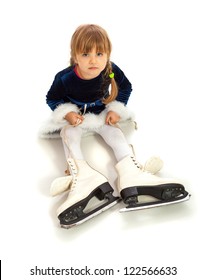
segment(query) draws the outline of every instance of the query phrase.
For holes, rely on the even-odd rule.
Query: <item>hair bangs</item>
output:
[[[90,24],[92,25],[83,25],[79,27],[73,35],[71,42],[71,54],[72,58],[74,58],[76,54],[84,53],[88,53],[92,51],[95,47],[97,52],[100,52],[107,53],[108,57],[110,56],[112,47],[111,43],[105,30],[99,26],[98,25],[94,25]]]
[[[88,53],[94,49],[95,48],[97,52],[101,52],[105,53],[110,54],[111,50],[110,44],[105,36],[99,32],[95,32],[93,31],[82,35],[77,46],[76,51],[78,53]]]

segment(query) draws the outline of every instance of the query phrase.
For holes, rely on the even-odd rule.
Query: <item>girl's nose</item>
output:
[[[94,63],[92,64],[96,63],[96,55],[91,55],[90,58],[90,63]]]

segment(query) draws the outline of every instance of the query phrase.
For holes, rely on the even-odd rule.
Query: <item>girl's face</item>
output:
[[[79,75],[82,79],[86,79],[87,80],[92,79],[98,76],[105,68],[108,60],[108,56],[106,53],[98,52],[97,53],[96,48],[94,48],[88,53],[83,53],[77,54],[75,58],[76,68]]]

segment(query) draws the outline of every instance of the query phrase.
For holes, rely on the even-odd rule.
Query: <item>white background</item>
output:
[[[43,1],[8,1],[1,1],[0,13],[1,39],[0,47],[1,87],[0,109],[1,129],[1,157],[0,230],[0,255],[3,279],[66,279],[70,277],[51,276],[45,277],[30,276],[30,269],[36,266],[40,268],[53,267],[57,268],[82,267],[119,269],[115,276],[101,276],[105,279],[179,279],[204,279],[204,263],[201,254],[205,252],[205,155],[205,91],[206,64],[205,17],[206,12],[204,1],[164,0],[110,1],[64,1]],[[138,128],[134,139],[138,160],[144,161],[153,154],[161,156],[165,164],[160,176],[171,176],[180,178],[192,195],[191,200],[182,204],[142,211],[119,214],[118,210],[124,205],[120,203],[106,212],[78,227],[68,230],[60,229],[55,212],[63,198],[51,198],[48,192],[53,179],[64,174],[65,165],[63,152],[60,141],[48,141],[38,139],[38,128],[50,112],[45,102],[45,96],[56,73],[68,66],[70,38],[76,27],[83,23],[95,23],[103,26],[108,32],[113,44],[112,60],[123,70],[133,85],[133,92],[128,106],[135,111]],[[136,266],[158,267],[175,266],[179,269],[177,276],[123,276],[125,266]],[[99,154],[103,153],[101,146],[95,150],[92,145],[91,155],[95,155],[100,165]],[[113,162],[107,159],[110,153],[106,153],[105,158],[108,162],[108,168]],[[80,276],[70,276],[71,279],[81,279]]]

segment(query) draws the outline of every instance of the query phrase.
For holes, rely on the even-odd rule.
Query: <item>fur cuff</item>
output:
[[[79,108],[74,104],[70,103],[60,104],[54,111],[53,114],[53,121],[56,123],[64,123],[67,121],[64,118],[66,114],[70,112],[74,112],[79,113]]]
[[[123,121],[130,119],[134,119],[134,115],[122,102],[116,101],[112,101],[112,102],[106,105],[107,111],[112,111],[116,113],[120,116],[122,122]]]

